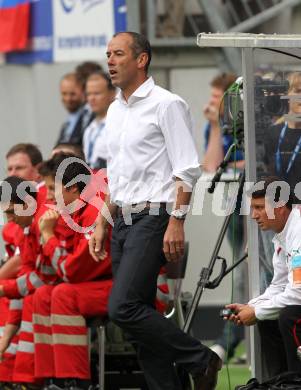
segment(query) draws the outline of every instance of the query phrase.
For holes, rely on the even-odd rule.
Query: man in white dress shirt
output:
[[[274,248],[273,263],[274,275],[270,285],[264,293],[244,304],[236,303],[226,306],[236,312],[228,318],[239,325],[258,325],[261,342],[261,350],[266,374],[268,378],[286,371],[297,371],[301,373],[301,361],[297,354],[297,349],[301,342],[301,221],[300,208],[292,208],[294,201],[294,194],[293,189],[286,191],[291,193],[285,197],[283,191],[281,195],[278,178],[272,177],[264,179],[264,185],[259,189],[256,183],[251,191],[251,201],[252,217],[257,223],[260,229],[264,231],[272,230],[275,234],[273,241]]]
[[[85,130],[83,140],[83,148],[87,164],[92,168],[99,169],[106,167],[106,160],[107,156],[105,143],[104,130],[105,123],[107,112],[109,106],[115,98],[115,88],[112,84],[109,75],[101,71],[97,71],[89,76],[86,83],[86,95],[87,101],[95,117],[95,118]]]
[[[181,366],[193,375],[197,390],[213,390],[216,385],[218,371],[221,367],[221,361],[217,355],[197,340],[182,331],[169,320],[163,317],[154,307],[158,274],[161,266],[167,261],[177,261],[183,255],[184,245],[184,223],[193,187],[201,173],[195,144],[192,133],[192,120],[188,106],[180,97],[156,85],[151,77],[147,75],[148,67],[151,60],[151,48],[146,38],[140,34],[129,32],[117,33],[108,44],[107,59],[110,74],[113,85],[121,89],[108,110],[105,128],[108,154],[107,169],[109,188],[106,204],[115,219],[112,240],[112,260],[114,283],[109,304],[109,315],[112,320],[131,335],[137,343],[138,357],[150,390],[180,390],[182,386],[176,373],[174,364]],[[108,225],[106,218],[100,214],[95,232],[90,241],[90,250],[96,260],[101,256]]]

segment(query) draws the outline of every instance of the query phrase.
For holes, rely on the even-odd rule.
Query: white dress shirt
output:
[[[90,167],[94,168],[99,158],[106,160],[107,156],[106,155],[106,145],[104,129],[105,125],[105,118],[101,120],[94,119],[86,129],[84,133],[83,140],[83,149],[85,157],[87,163]]]
[[[294,208],[291,212],[284,228],[281,232],[275,235],[273,239],[274,247],[273,263],[274,275],[273,279],[270,285],[263,294],[249,301],[249,305],[255,308],[255,314],[257,319],[262,320],[270,320],[277,319],[279,314],[280,309],[290,305],[301,305],[301,282],[294,282],[293,269],[296,265],[301,271],[301,217],[299,208]]]
[[[150,76],[129,98],[127,103],[120,90],[115,100],[110,106],[107,115],[105,131],[108,157],[107,162],[107,171],[111,201],[120,204],[134,204],[148,201],[172,203],[175,199],[175,177],[180,178],[192,188],[201,173],[193,132],[192,119],[188,105],[178,96],[154,84],[153,80]]]

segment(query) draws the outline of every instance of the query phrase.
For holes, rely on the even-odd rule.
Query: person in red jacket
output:
[[[4,280],[0,281],[0,296],[10,298],[9,310],[3,335],[0,341],[0,358],[5,362],[7,357],[3,354],[13,348],[13,337],[19,330],[19,335],[18,348],[16,348],[16,356],[12,378],[13,382],[24,382],[34,384],[36,383],[33,366],[34,361],[33,356],[34,350],[32,324],[32,297],[30,294],[43,283],[43,279],[52,281],[54,275],[56,278],[55,270],[50,273],[48,268],[46,273],[37,263],[40,246],[34,219],[36,210],[37,186],[32,182],[26,181],[16,176],[12,176],[5,179],[1,184],[1,205],[9,219],[21,229],[16,232],[15,241],[19,249],[21,258],[21,269],[16,279]]]
[[[38,207],[43,204],[46,196],[46,190],[42,183],[39,183],[40,179],[38,168],[42,161],[42,155],[38,147],[30,143],[19,143],[11,147],[6,154],[6,165],[7,173],[10,177],[14,175],[26,180],[33,182],[38,182],[38,188],[37,201]],[[0,281],[12,278],[16,278],[21,266],[20,251],[16,240],[23,231],[14,221],[8,219],[7,223],[2,228],[2,236],[5,246],[5,250],[4,261],[0,269]],[[11,382],[18,340],[17,334],[12,341],[10,347],[6,350],[3,361],[0,364],[0,382]],[[0,300],[0,336],[2,337],[2,329],[5,325],[7,319],[9,307],[9,301],[6,297]]]
[[[110,252],[110,240],[106,242],[105,252],[101,262],[96,264],[89,253],[88,243],[98,212],[96,208],[81,199],[81,195],[90,179],[90,170],[80,159],[63,154],[58,154],[43,164],[40,171],[44,178],[48,191],[48,198],[52,198],[57,201],[56,208],[46,211],[39,220],[39,225],[42,241],[42,248],[41,265],[48,267],[54,267],[58,276],[65,282],[55,286],[49,285],[40,287],[34,295],[33,304],[34,313],[33,317],[35,350],[35,372],[37,377],[50,379],[50,383],[54,380],[55,384],[62,387],[75,386],[81,388],[88,388],[90,384],[90,376],[88,342],[86,322],[86,318],[98,316],[106,316],[108,298],[112,284]],[[60,229],[55,228],[60,224]]]

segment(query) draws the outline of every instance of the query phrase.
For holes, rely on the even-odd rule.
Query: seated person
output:
[[[43,159],[40,150],[36,145],[29,143],[19,143],[12,146],[8,151],[6,155],[6,169],[9,176],[17,176],[23,179],[38,183],[37,207],[44,203],[46,195],[45,187],[40,182],[40,177],[38,172],[38,168]],[[2,229],[2,235],[5,246],[5,260],[0,269],[0,281],[15,278],[20,270],[21,262],[18,245],[16,239],[22,233],[22,229],[12,220],[11,216],[7,214],[7,222]],[[16,335],[12,340],[9,347],[6,351],[0,364],[0,382],[11,382],[17,348],[18,336]],[[0,335],[2,336],[3,332],[2,330],[7,320],[9,305],[9,300],[3,297],[0,301]]]
[[[2,280],[0,284],[0,296],[10,298],[9,312],[0,345],[0,355],[2,360],[5,351],[7,354],[12,345],[12,338],[19,330],[19,338],[17,351],[13,371],[12,380],[15,382],[21,382],[33,385],[41,384],[34,378],[33,364],[34,360],[33,358],[34,350],[32,326],[32,293],[45,282],[50,283],[55,282],[56,275],[54,271],[49,268],[46,269],[39,266],[38,259],[40,247],[39,238],[37,234],[34,220],[37,214],[42,211],[43,205],[36,214],[36,201],[38,192],[36,184],[24,180],[15,176],[10,176],[3,181],[1,185],[1,205],[11,221],[20,227],[19,232],[15,238],[17,244],[20,252],[21,262],[21,268],[17,278],[8,280]],[[5,190],[8,190],[8,185],[10,189],[10,200],[6,200]]]
[[[281,187],[274,184],[280,179],[273,177],[265,179],[263,188],[258,190],[258,183],[250,190],[252,217],[257,223],[261,230],[272,230],[275,234],[273,239],[274,249],[273,262],[274,276],[270,285],[263,294],[250,300],[247,305],[238,303],[227,305],[234,313],[228,319],[239,325],[258,325],[262,346],[261,351],[268,378],[286,371],[297,371],[301,373],[301,362],[297,355],[297,348],[300,344],[301,338],[301,328],[300,324],[301,310],[301,254],[301,220],[300,209],[292,206],[295,202],[293,191],[290,189],[288,201],[282,194]],[[270,186],[274,185],[273,194]]]
[[[34,295],[33,309],[34,313],[33,318],[35,349],[35,376],[41,378],[47,378],[59,387],[74,386],[87,389],[90,385],[90,376],[89,357],[86,318],[106,315],[108,298],[112,284],[110,254],[110,242],[108,238],[102,260],[96,264],[89,252],[88,243],[98,211],[94,206],[83,201],[81,194],[86,186],[83,177],[89,181],[90,173],[86,165],[76,161],[71,162],[62,170],[60,165],[71,155],[58,154],[43,164],[40,171],[45,180],[48,191],[48,197],[57,202],[55,209],[46,211],[39,220],[39,227],[42,239],[42,249],[41,264],[46,267],[53,267],[57,275],[65,282],[58,285],[46,285],[39,288]],[[79,181],[69,184],[75,177],[79,177]]]

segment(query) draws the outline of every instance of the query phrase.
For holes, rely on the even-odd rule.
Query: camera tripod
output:
[[[208,267],[203,267],[200,274],[200,278],[198,282],[196,290],[193,297],[192,302],[185,320],[183,328],[184,332],[189,333],[200,300],[205,289],[214,289],[219,286],[224,277],[231,272],[248,257],[247,253],[228,268],[226,260],[218,255],[231,218],[231,212],[225,218],[216,242]],[[217,171],[212,181],[212,185],[207,191],[211,193],[214,192],[215,185],[220,180],[222,173],[226,170],[232,151],[236,144],[233,144],[229,149],[223,161]],[[221,269],[219,275],[214,280],[210,280],[215,264],[217,260],[221,260]],[[238,181],[239,183],[238,194],[242,193],[245,180],[245,175],[244,171],[240,175]],[[231,199],[230,210],[234,210],[237,197],[235,196]]]

